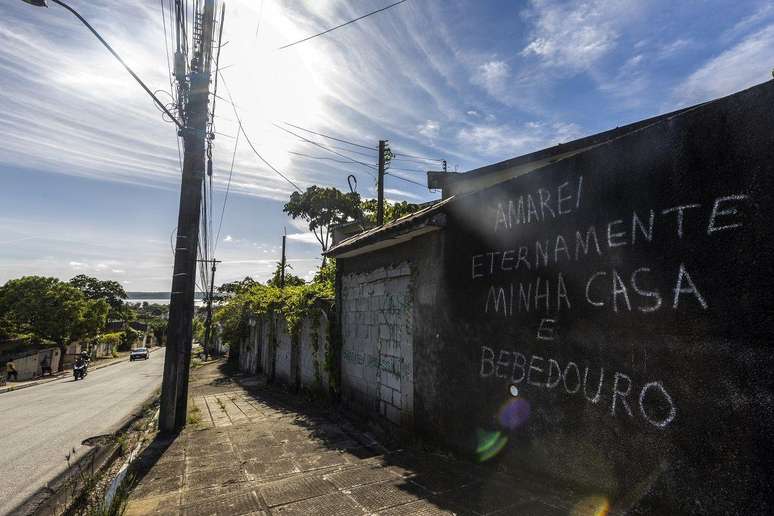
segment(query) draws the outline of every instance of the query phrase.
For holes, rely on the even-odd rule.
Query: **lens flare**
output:
[[[477,429],[477,440],[476,455],[478,462],[484,462],[494,457],[504,448],[508,441],[508,438],[499,431],[488,431]]]
[[[576,504],[571,511],[571,516],[608,516],[610,509],[610,502],[605,496],[591,496],[586,498],[585,498]]]
[[[531,410],[530,404],[526,399],[520,398],[514,398],[507,401],[498,412],[497,419],[499,423],[504,429],[513,430],[524,424],[529,417]]]

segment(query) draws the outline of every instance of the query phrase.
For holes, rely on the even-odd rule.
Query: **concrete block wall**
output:
[[[249,335],[240,344],[239,366],[241,371],[251,374],[262,373],[278,382],[294,387],[320,391],[326,394],[330,389],[330,376],[325,367],[326,361],[326,344],[329,333],[329,322],[327,313],[323,309],[318,318],[308,317],[302,321],[297,338],[287,333],[287,326],[283,318],[276,314],[268,314],[255,318],[255,324],[250,329]],[[315,332],[315,319],[319,322]]]
[[[328,316],[322,311],[315,329],[315,322],[313,318],[308,318],[303,321],[299,341],[299,365],[300,385],[306,388],[315,389],[321,389],[325,392],[329,392],[330,384],[330,376],[325,366],[326,362],[325,356],[326,350],[326,345],[329,333],[328,324],[329,326]]]
[[[292,336],[287,333],[285,321],[281,318],[277,318],[275,325],[276,330],[275,334],[276,338],[275,363],[275,378],[279,381],[286,384],[291,385],[295,383],[295,378],[293,365],[293,341]]]
[[[413,355],[411,269],[407,261],[394,266],[381,267],[365,272],[345,274],[341,280],[341,312],[342,352],[341,357],[342,395],[345,401],[371,412],[376,412],[392,423],[400,426],[403,418],[413,410],[412,353]]]

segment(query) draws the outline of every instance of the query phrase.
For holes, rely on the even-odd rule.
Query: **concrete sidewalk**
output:
[[[191,380],[192,401],[201,416],[201,423],[187,427],[177,438],[156,438],[132,467],[138,483],[131,494],[126,515],[165,514],[206,515],[276,514],[289,515],[360,515],[513,514],[536,515],[597,514],[599,501],[565,489],[560,490],[531,478],[516,478],[496,472],[491,468],[432,453],[384,445],[313,402],[264,385],[258,379],[226,375],[223,362],[194,369]]]

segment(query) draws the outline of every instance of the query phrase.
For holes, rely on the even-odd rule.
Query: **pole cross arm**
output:
[[[65,3],[60,0],[49,0],[59,5],[68,10],[84,24],[98,39],[108,50],[124,67],[130,74],[135,79],[154,101],[171,119],[181,130],[184,126],[166,107],[153,93],[137,75],[89,23],[75,10]],[[40,7],[48,7],[47,0],[22,0],[25,2],[32,5]]]

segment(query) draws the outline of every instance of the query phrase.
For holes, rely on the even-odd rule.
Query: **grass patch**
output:
[[[189,406],[192,407],[188,412],[187,419],[187,423],[191,425],[199,425],[202,421],[202,415],[200,409],[189,401]]]
[[[128,440],[126,436],[124,435],[120,435],[116,437],[116,442],[120,447],[120,454],[121,456],[125,456],[128,451]]]

